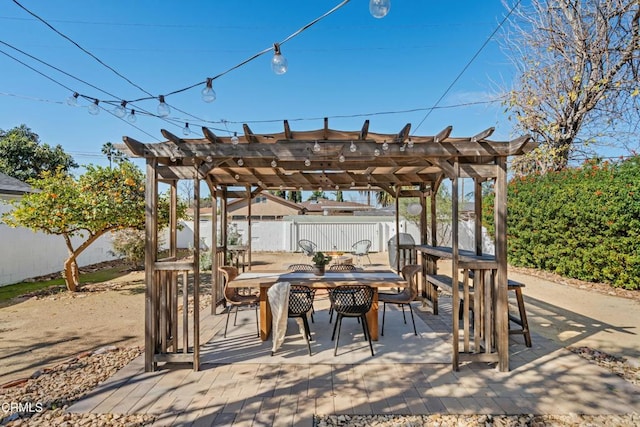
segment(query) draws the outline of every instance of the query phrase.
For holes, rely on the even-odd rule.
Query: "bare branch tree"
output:
[[[629,141],[638,141],[640,118],[639,74],[640,62],[640,8],[637,0],[530,0],[530,6],[520,6],[514,10],[510,26],[506,29],[504,45],[519,74],[507,102],[507,107],[516,123],[516,131],[532,134],[541,145],[537,151],[514,162],[516,172],[523,173],[563,169],[570,161],[594,154],[594,149],[602,145],[613,144],[618,147],[632,149]]]

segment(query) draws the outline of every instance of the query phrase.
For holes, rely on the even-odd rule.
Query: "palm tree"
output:
[[[109,142],[103,144],[101,151],[107,158],[109,161],[109,168],[111,169],[112,165],[112,161],[118,163],[125,161],[124,153],[116,148],[113,143]]]

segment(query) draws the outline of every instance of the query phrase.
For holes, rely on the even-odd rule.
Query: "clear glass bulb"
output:
[[[382,146],[382,149],[386,151],[389,149],[389,144],[385,141]]]
[[[183,135],[188,136],[190,134],[189,123],[185,123],[185,125],[182,130]]]
[[[208,156],[205,158],[206,162],[210,162],[208,163],[212,162],[213,159],[212,156],[208,155],[210,156]]]
[[[135,123],[137,119],[137,117],[135,114],[135,110],[132,109],[130,113],[127,117],[127,120],[131,123]]]
[[[369,5],[369,10],[372,16],[376,18],[382,18],[386,16],[389,12],[390,8],[390,0],[370,0]]]
[[[235,174],[234,178],[236,179],[234,180],[239,180],[240,177],[239,174]]]
[[[340,154],[338,159],[340,163],[344,162],[345,160],[345,156],[342,154]]]
[[[320,147],[319,143],[317,141],[314,143],[313,150],[315,152],[319,152],[321,148]]]
[[[212,79],[208,77],[205,88],[201,91],[202,100],[205,102],[210,103],[216,100],[216,94],[212,87]]]
[[[69,106],[77,106],[77,102],[79,95],[77,92],[74,92],[72,96],[68,97],[66,101]]]
[[[279,44],[275,43],[273,47],[274,55],[271,61],[271,66],[274,73],[278,75],[281,75],[287,72],[288,66],[288,61],[281,53]]]
[[[277,167],[277,162],[275,159],[273,161],[272,159],[271,166],[272,167],[274,168]]]
[[[124,118],[127,112],[125,107],[126,105],[126,101],[123,101],[122,104],[114,108],[113,113],[119,118]]]
[[[409,138],[407,145],[408,148],[413,148],[414,144],[412,140],[410,139]]]
[[[404,152],[405,150],[405,144],[404,144],[400,146],[399,150],[400,152]]]
[[[279,53],[275,53],[271,61],[271,66],[274,73],[278,75],[281,75],[286,73],[288,69],[288,62],[286,58]]]
[[[159,98],[159,103],[157,108],[157,112],[159,116],[163,118],[167,117],[171,114],[171,110],[169,106],[165,102],[164,96],[161,95]]]
[[[238,145],[239,141],[239,138],[237,137],[237,133],[234,132],[234,134],[231,138],[231,143],[234,147]]]
[[[98,115],[100,111],[100,109],[98,105],[99,102],[96,98],[93,103],[89,105],[88,110],[88,112],[92,115]]]
[[[241,158],[240,157],[237,161],[237,165],[239,166],[243,166],[244,164],[244,160]]]
[[[376,148],[374,151],[374,155],[376,156],[380,156],[381,153],[379,149]]]
[[[307,166],[307,167],[311,165],[311,162],[309,158],[306,158],[304,162],[305,166]]]
[[[354,142],[352,141],[350,145],[350,149],[349,147],[350,152],[356,152],[357,150],[357,148]]]

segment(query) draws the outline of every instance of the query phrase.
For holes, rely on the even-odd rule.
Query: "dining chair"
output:
[[[314,268],[314,266],[310,264],[302,264],[298,263],[296,264],[292,264],[288,266],[287,270],[295,272],[312,272]],[[315,312],[313,305],[311,307],[311,314],[310,312],[312,324],[313,322],[314,324],[314,319],[313,315]],[[309,288],[312,292],[314,297],[315,295],[316,289],[313,289]]]
[[[329,296],[337,316],[336,322],[333,329],[332,340],[335,339],[334,356],[336,356],[337,352],[342,320],[344,318],[354,318],[361,319],[361,323],[365,339],[368,341],[372,356],[374,355],[371,337],[368,330],[368,323],[366,317],[366,313],[371,309],[374,293],[374,289],[366,285],[342,285],[329,290]]]
[[[229,306],[227,312],[227,317],[225,325],[224,337],[226,338],[227,334],[229,318],[230,314],[234,307],[236,316],[234,319],[234,326],[236,326],[237,314],[239,307],[246,307],[255,306],[256,320],[257,335],[260,336],[258,320],[258,316],[259,296],[254,294],[243,295],[238,292],[238,288],[233,288],[227,285],[238,276],[238,269],[233,266],[221,266],[217,269],[224,275],[224,297],[226,302]]]
[[[309,264],[306,264],[296,263],[294,264],[290,264],[287,268],[287,270],[291,271],[304,272],[312,272],[313,270],[313,265]]]
[[[372,263],[368,253],[371,247],[372,243],[370,240],[364,240],[358,241],[352,245],[352,254],[357,257],[357,265],[362,265],[362,257],[366,256],[369,261],[369,265],[373,264]]]
[[[409,307],[413,325],[414,333],[417,337],[417,333],[414,316],[411,303],[418,296],[418,275],[422,270],[422,266],[417,264],[407,264],[402,268],[401,273],[403,277],[410,285],[406,287],[399,293],[378,293],[378,301],[383,303],[383,315],[381,332],[381,336],[384,336],[384,331],[386,308],[386,304],[396,304],[402,309],[403,319],[405,324],[407,323],[404,308],[405,305]]]
[[[305,256],[307,257],[311,257],[315,254],[317,246],[314,242],[304,239],[302,239],[298,241],[298,246],[302,253],[301,255],[303,260]]]
[[[334,264],[329,266],[329,271],[338,272],[349,272],[358,271],[358,269],[355,265],[351,264]]]
[[[303,334],[307,344],[309,355],[310,357],[312,355],[310,343],[312,340],[309,324],[307,319],[307,315],[312,308],[315,294],[314,290],[306,286],[300,285],[291,285],[289,295],[288,314],[288,318],[297,318],[302,320],[304,330],[304,334]]]

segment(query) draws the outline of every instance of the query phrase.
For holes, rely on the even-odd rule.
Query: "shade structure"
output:
[[[253,198],[264,190],[323,191],[381,189],[397,199],[404,197],[418,197],[422,208],[420,218],[420,244],[436,245],[435,193],[444,179],[451,179],[453,194],[457,194],[459,178],[474,179],[476,219],[481,217],[482,195],[481,184],[488,180],[494,180],[495,202],[495,272],[496,296],[495,313],[490,313],[496,324],[495,352],[480,361],[497,361],[500,370],[508,370],[508,332],[506,234],[506,202],[507,158],[530,153],[537,145],[528,134],[508,141],[494,141],[490,139],[495,129],[491,127],[467,137],[452,137],[453,127],[445,126],[434,135],[418,136],[410,134],[411,124],[403,125],[396,134],[369,132],[369,121],[365,120],[360,130],[332,130],[326,118],[322,129],[294,131],[285,119],[282,132],[263,134],[254,133],[245,123],[243,135],[219,136],[206,127],[202,128],[203,138],[183,139],[166,130],[160,130],[166,140],[158,143],[144,143],[125,136],[123,150],[131,156],[145,158],[147,162],[147,238],[146,259],[147,313],[146,370],[153,370],[158,362],[189,359],[198,370],[198,322],[194,317],[193,346],[182,350],[183,357],[167,355],[180,351],[174,345],[176,337],[170,334],[172,316],[163,305],[161,298],[176,299],[170,292],[166,297],[159,290],[159,283],[172,283],[173,277],[163,265],[167,262],[176,262],[176,229],[177,181],[185,179],[195,180],[195,212],[199,212],[199,183],[204,180],[212,194],[214,218],[220,197],[221,240],[213,233],[213,272],[226,258],[226,203],[229,198]],[[170,183],[172,191],[169,260],[158,260],[158,182]],[[457,221],[452,222],[452,283],[458,283],[458,259]],[[200,247],[198,218],[194,218],[194,261],[191,265],[174,267],[190,269],[197,278]],[[213,276],[213,310],[215,306],[218,278]],[[454,196],[452,218],[458,217],[458,202]],[[459,362],[455,344],[453,366],[456,370]],[[476,243],[482,229],[476,220]],[[426,210],[427,198],[431,199],[431,212]],[[249,267],[251,263],[251,251],[249,247]],[[427,215],[432,221],[427,227]],[[218,229],[214,219],[213,230]]]

